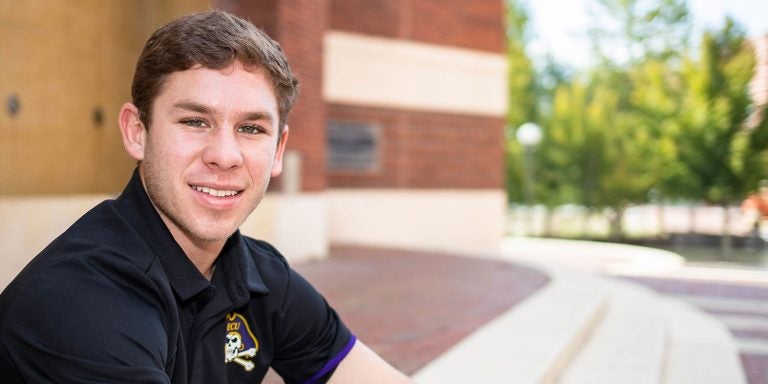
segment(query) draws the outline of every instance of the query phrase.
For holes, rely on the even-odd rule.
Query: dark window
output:
[[[327,169],[331,171],[352,172],[372,172],[378,168],[379,156],[379,127],[373,123],[330,120],[327,126]]]

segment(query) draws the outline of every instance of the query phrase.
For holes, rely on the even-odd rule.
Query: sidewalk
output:
[[[334,247],[329,259],[297,265],[296,268],[322,292],[357,336],[388,361],[407,374],[412,374],[487,322],[514,306],[547,283],[548,277],[538,270],[503,261],[452,256],[444,254],[397,250],[353,247]]]
[[[602,298],[587,289],[594,282],[608,275],[621,277],[617,285],[611,278],[610,290],[627,291],[620,302],[632,302],[622,311],[641,316],[653,316],[644,321],[657,342],[646,343],[645,351],[634,351],[624,363],[637,366],[636,354],[671,354],[665,348],[665,332],[653,324],[667,324],[656,313],[676,313],[690,324],[701,323],[700,315],[686,307],[681,310],[677,304],[652,298],[653,294],[636,286],[642,284],[664,294],[684,299],[696,305],[712,304],[712,293],[721,298],[753,301],[737,302],[746,305],[765,299],[764,318],[743,319],[756,313],[742,313],[735,320],[733,307],[723,313],[723,307],[703,308],[713,315],[725,313],[739,329],[729,326],[730,333],[751,341],[737,344],[742,349],[741,359],[748,383],[765,383],[768,376],[768,350],[758,346],[768,341],[768,271],[742,269],[715,269],[703,266],[689,267],[676,254],[639,247],[602,243],[566,242],[555,240],[511,238],[506,241],[501,254],[461,257],[436,253],[343,246],[333,248],[329,259],[297,265],[297,269],[321,291],[360,338],[406,374],[414,374],[448,355],[459,354],[465,363],[468,355],[484,364],[495,357],[465,347],[481,333],[495,344],[508,344],[504,328],[499,326],[509,314],[530,310],[537,298],[553,292],[553,282],[571,281],[571,286],[561,290],[557,310],[572,306],[572,311],[561,325],[552,324],[556,332],[562,332],[565,324],[574,323],[573,318],[582,316],[583,329],[575,329],[582,356],[563,354],[569,360],[585,360],[605,346],[587,348],[587,338],[599,339],[602,332],[608,340],[627,338],[611,336],[610,328],[595,330],[600,322],[610,323],[609,318],[619,316],[609,303],[612,292]],[[508,365],[495,376],[497,382],[522,382],[508,375],[512,367]],[[536,349],[520,345],[501,345],[508,350],[529,355]],[[652,364],[644,369],[674,376],[676,369]],[[559,382],[586,382],[578,368]],[[540,328],[548,310],[547,304],[540,307],[541,314],[534,316],[535,325]],[[705,317],[703,332],[717,334],[722,325],[707,324]],[[734,344],[727,330],[717,342]],[[509,324],[518,330],[526,326],[513,318]],[[701,370],[677,369],[677,375]],[[628,331],[619,326],[615,332],[625,336]],[[729,359],[728,355],[715,353],[717,359]],[[758,329],[744,329],[745,324],[754,326],[756,321]],[[557,278],[563,273],[570,278],[564,280]],[[586,280],[573,280],[572,276],[581,276]],[[538,344],[554,344],[548,340],[542,340]],[[582,288],[584,293],[579,297],[575,292]],[[677,360],[691,360],[683,354]],[[736,378],[727,382],[745,382]],[[273,378],[266,383],[280,383]]]
[[[705,312],[727,328],[735,343],[745,374],[746,381],[751,384],[768,384],[768,271],[764,269],[718,264],[685,263],[678,255],[662,250],[627,245],[542,239],[510,238],[503,244],[502,258],[518,263],[539,265],[545,267],[555,265],[599,275],[617,277],[648,287],[664,296],[693,306]]]
[[[332,247],[330,258],[298,264],[293,266],[322,293],[357,336],[386,360],[406,374],[411,375],[491,320],[516,305],[548,283],[549,278],[538,270],[499,260],[461,257],[440,253],[348,246]],[[278,384],[283,382],[271,371],[264,384]]]

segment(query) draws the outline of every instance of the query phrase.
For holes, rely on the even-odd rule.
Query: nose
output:
[[[202,159],[208,166],[222,170],[227,170],[239,167],[243,164],[243,154],[236,136],[233,130],[223,129],[216,129],[209,137],[210,140],[206,146],[202,156]]]

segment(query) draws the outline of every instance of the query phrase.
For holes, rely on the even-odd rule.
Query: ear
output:
[[[147,132],[139,117],[139,112],[135,105],[131,103],[125,103],[120,110],[119,119],[119,123],[121,131],[124,148],[129,155],[136,160],[140,161],[144,159],[144,153],[145,149]]]
[[[273,164],[271,175],[273,178],[281,174],[283,167],[283,157],[285,150],[288,137],[289,129],[288,125],[285,125],[283,131],[278,139],[277,147]]]

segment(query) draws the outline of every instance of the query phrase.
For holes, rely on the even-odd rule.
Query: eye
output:
[[[208,125],[206,121],[202,119],[196,118],[188,118],[190,119],[185,119],[181,120],[181,123],[188,126],[201,128],[208,127]]]
[[[257,125],[244,125],[237,128],[237,131],[240,132],[249,134],[253,134],[264,133],[265,131],[263,128]]]

